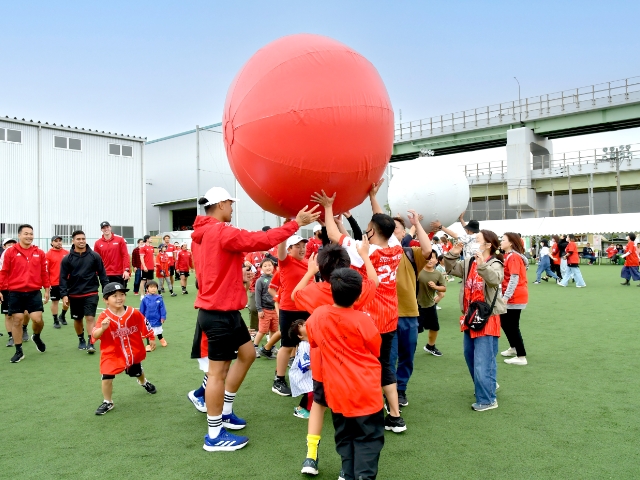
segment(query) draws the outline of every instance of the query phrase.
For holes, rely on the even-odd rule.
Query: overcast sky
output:
[[[3,40],[0,67],[0,115],[157,138],[220,121],[227,89],[235,74],[257,49],[281,36],[303,32],[327,35],[347,44],[367,57],[378,69],[388,89],[396,115],[401,108],[404,121],[518,99],[516,75],[525,97],[640,75],[637,53],[640,49],[640,36],[626,19],[640,18],[640,2],[623,1],[593,2],[542,1],[532,2],[422,1],[324,1],[320,2],[246,1],[167,2],[163,1],[55,2],[34,0],[27,2],[2,2],[0,25]],[[556,152],[623,143],[640,143],[638,129],[623,132],[562,140],[553,143]],[[457,163],[506,159],[505,148],[456,156]]]

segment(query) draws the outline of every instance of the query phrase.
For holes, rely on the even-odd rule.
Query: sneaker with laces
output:
[[[502,356],[507,357],[512,357],[517,355],[517,352],[515,348],[511,347],[510,348],[502,352],[501,353]]]
[[[286,382],[287,381],[277,379],[274,381],[271,391],[281,396],[291,396],[291,391]]]
[[[38,352],[43,353],[46,351],[46,345],[42,341],[38,335],[37,337],[34,333],[31,338],[34,343],[36,348]]]
[[[210,452],[221,451],[234,451],[244,447],[248,443],[249,439],[243,436],[239,436],[229,433],[223,428],[222,428],[219,435],[215,438],[211,439],[208,435],[205,435],[203,449]]]
[[[520,357],[514,356],[516,357],[509,358],[504,360],[504,363],[518,365],[527,365],[527,361],[526,357]]]
[[[245,428],[247,424],[245,420],[241,418],[236,416],[232,410],[232,413],[227,415],[223,414],[222,417],[222,426],[227,429],[234,430],[239,430]]]
[[[536,281],[532,283],[535,284],[537,284],[535,285],[542,283],[540,281]]]
[[[87,346],[86,341],[84,339],[80,339],[82,340],[79,340],[78,349],[81,350],[86,350]]]
[[[143,384],[141,384],[138,382],[149,394],[156,394],[157,392],[156,387],[148,381],[147,381]]]
[[[88,354],[94,354],[96,351],[94,344],[88,341],[86,350]]]
[[[318,475],[319,471],[318,466],[318,460],[315,460],[311,458],[306,458],[303,463],[302,466],[301,473],[314,476]]]
[[[61,327],[60,323],[57,321],[56,320],[53,324],[53,328],[56,329],[60,329]]]
[[[542,280],[546,282],[550,281],[549,280],[549,278],[547,277],[542,277]]]
[[[11,363],[18,363],[22,360],[23,360],[25,356],[23,352],[22,351],[18,351],[11,357],[10,362]]]
[[[390,415],[386,415],[384,424],[385,426],[385,430],[389,430],[395,433],[400,433],[407,430],[406,425],[402,417],[393,417]]]
[[[490,404],[483,404],[477,403],[477,402],[472,404],[472,409],[476,411],[484,411],[492,409],[498,408],[498,404],[497,400]]]
[[[95,412],[96,415],[103,415],[114,408],[114,404],[112,402],[108,402],[104,401],[98,408]]]
[[[297,405],[294,409],[293,415],[299,418],[305,419],[309,419],[310,414],[309,410],[307,410]]]
[[[183,290],[182,293],[183,295],[187,295],[188,293],[188,291],[187,290]]]
[[[6,345],[6,347],[14,347],[14,341],[13,337],[9,337],[9,339]]]
[[[399,404],[401,407],[405,407],[409,405],[408,400],[406,396],[406,391],[404,391],[398,390],[398,398]]]
[[[195,390],[188,392],[188,398],[199,412],[205,413],[207,412],[206,405],[204,397],[199,397],[195,395]]]
[[[170,295],[172,297],[176,297],[177,295],[176,293],[172,291]]]
[[[160,343],[162,347],[167,347],[168,344],[167,343],[166,339],[162,338],[164,339],[160,339]]]
[[[435,345],[431,346],[430,347],[428,344],[424,346],[424,351],[431,354],[435,356],[442,356],[442,353],[437,349]]]
[[[273,352],[273,348],[272,350],[267,350],[264,346],[259,349],[260,356],[265,358],[274,360],[276,357]]]

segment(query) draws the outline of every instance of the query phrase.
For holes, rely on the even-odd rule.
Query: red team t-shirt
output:
[[[627,245],[625,246],[624,251],[625,253],[629,253],[629,255],[625,257],[625,261],[624,266],[631,267],[636,267],[640,265],[640,264],[637,252],[637,247],[633,241],[629,241]]]
[[[52,286],[59,286],[60,268],[61,262],[64,257],[70,253],[64,249],[57,250],[52,248],[46,253],[45,258],[46,258],[49,272],[50,281]]]
[[[294,289],[307,272],[308,268],[308,262],[305,260],[301,261],[293,258],[290,254],[285,259],[279,261],[280,284],[282,288],[279,298],[280,309],[288,311],[298,311],[291,297]]]
[[[512,297],[509,297],[508,304],[518,304],[520,305],[528,303],[528,292],[526,267],[522,258],[517,252],[509,252],[504,259],[504,276],[502,284],[502,292],[505,292],[511,276],[514,274],[519,276],[518,283]]]
[[[140,254],[144,259],[144,265],[148,270],[152,271],[155,265],[154,258],[154,247],[150,245],[143,245],[140,249]]]
[[[379,284],[375,292],[375,299],[367,307],[367,311],[371,316],[380,333],[391,332],[397,330],[398,314],[398,300],[396,288],[396,278],[397,270],[404,252],[397,238],[393,234],[388,242],[388,247],[382,248],[376,245],[370,245],[369,257],[378,275]],[[357,241],[343,234],[339,242],[347,251],[350,257],[352,266],[365,278],[367,276],[363,261],[357,251]]]

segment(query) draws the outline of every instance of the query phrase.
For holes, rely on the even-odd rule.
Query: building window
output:
[[[54,225],[53,231],[54,230],[53,234],[61,236],[64,244],[70,244],[72,240],[72,233],[77,230],[82,230],[82,225]]]
[[[54,147],[56,148],[72,150],[80,151],[82,150],[81,139],[65,137],[58,136],[54,136]]]
[[[123,237],[129,242],[133,242],[134,238],[134,228],[131,226],[111,226],[112,233]]]
[[[0,223],[0,234],[3,238],[3,240],[7,238],[12,238],[17,240],[18,230],[20,224],[16,224]]]
[[[155,236],[159,235],[159,231],[154,230],[150,230],[149,233],[150,236]]]
[[[8,129],[0,128],[0,141],[4,141],[12,143],[22,143],[21,138],[21,131],[19,130]]]
[[[109,155],[128,157],[133,157],[133,147],[125,145],[117,144],[109,144],[108,147]]]

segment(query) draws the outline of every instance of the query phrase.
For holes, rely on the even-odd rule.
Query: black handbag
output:
[[[491,315],[496,302],[500,286],[498,286],[491,305],[483,301],[474,301],[469,305],[464,318],[464,323],[470,330],[479,331],[484,328]],[[471,266],[471,262],[470,261],[469,270]]]

